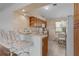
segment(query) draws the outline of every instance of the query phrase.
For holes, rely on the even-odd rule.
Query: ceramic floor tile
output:
[[[48,44],[48,55],[51,56],[65,56],[65,48],[59,47],[58,43],[55,41],[49,41]]]

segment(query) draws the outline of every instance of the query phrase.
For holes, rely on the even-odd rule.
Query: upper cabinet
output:
[[[47,21],[45,20],[43,20],[39,18],[32,16],[30,16],[29,19],[29,23],[30,27],[46,27],[47,25]]]

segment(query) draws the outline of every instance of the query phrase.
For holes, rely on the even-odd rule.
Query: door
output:
[[[74,5],[74,54],[75,56],[79,56],[79,4],[77,3],[75,4]]]

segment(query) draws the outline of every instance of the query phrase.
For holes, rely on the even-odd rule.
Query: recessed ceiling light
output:
[[[24,8],[23,10],[22,8],[22,12],[25,12]]]
[[[49,6],[45,6],[44,9],[48,10],[49,8]]]

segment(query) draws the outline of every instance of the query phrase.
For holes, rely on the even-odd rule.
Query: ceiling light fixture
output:
[[[22,8],[22,12],[25,12],[24,8],[23,10]]]

